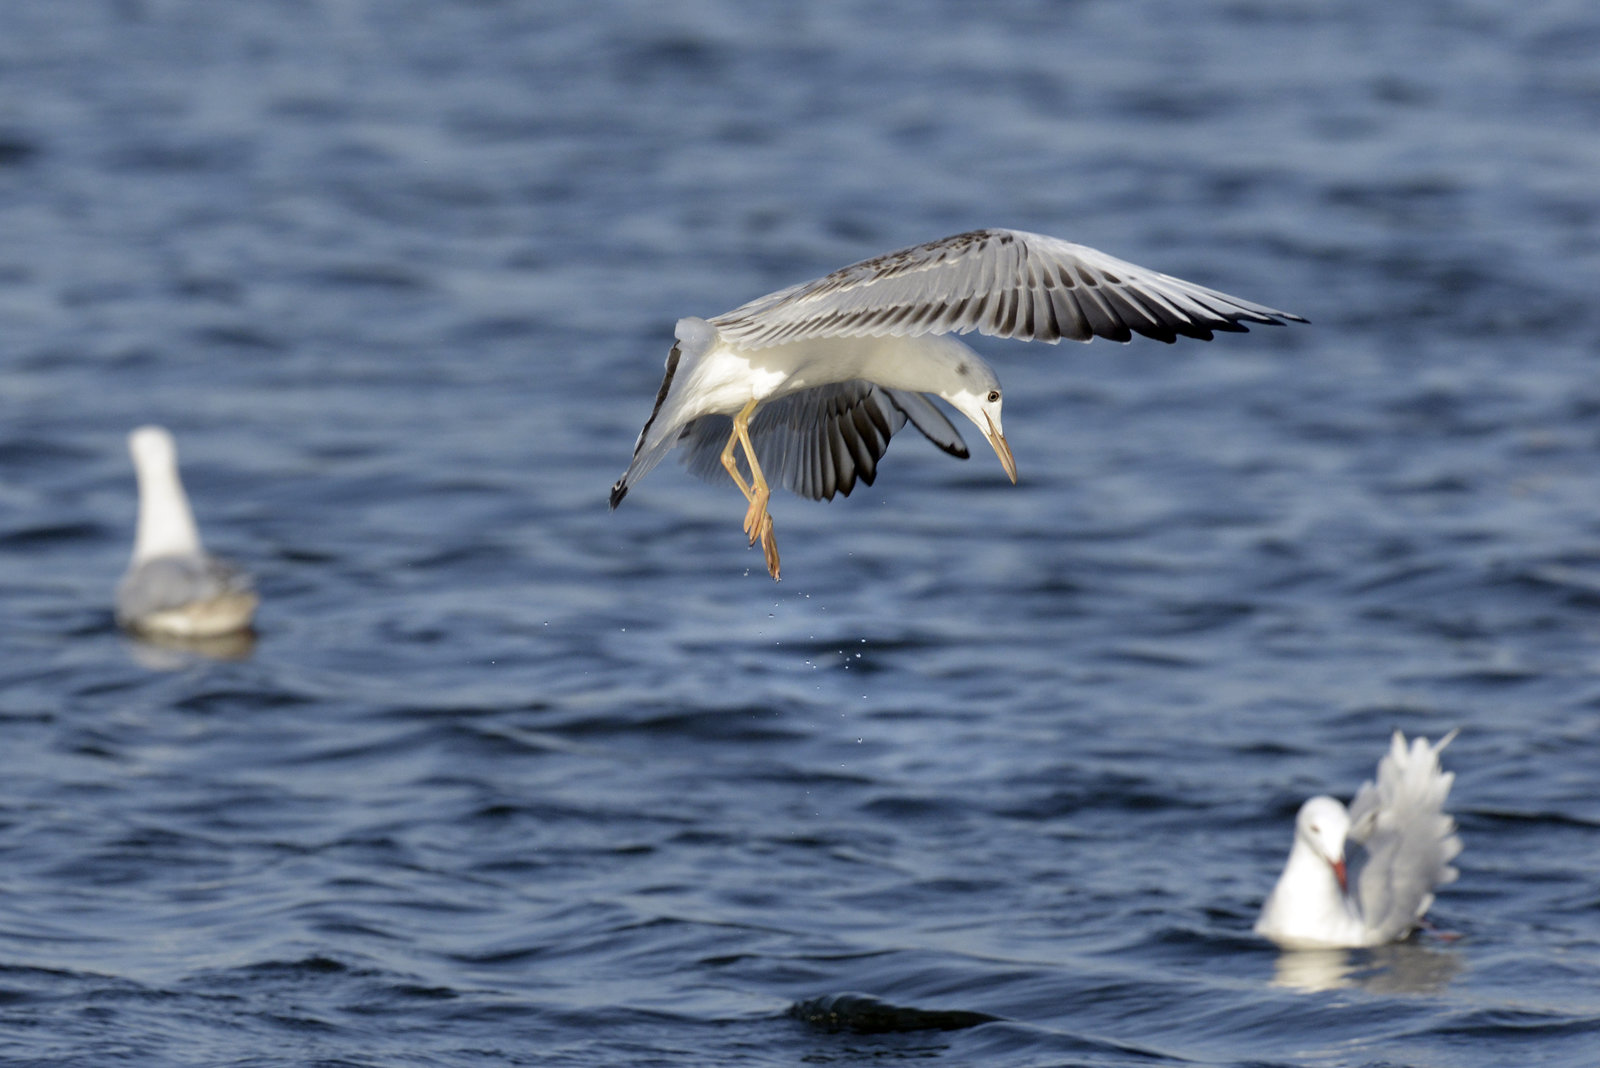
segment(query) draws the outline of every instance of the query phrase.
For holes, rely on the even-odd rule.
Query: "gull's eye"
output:
[[[1319,826],[1314,824],[1309,828],[1312,834],[1321,834]]]
[[[999,401],[1001,397],[1001,394],[999,390],[991,390],[987,396],[987,403],[995,403]]]

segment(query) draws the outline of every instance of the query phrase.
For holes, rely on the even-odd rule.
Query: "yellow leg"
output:
[[[739,431],[737,426],[730,434],[726,445],[720,456],[721,463],[742,493],[748,501],[752,499],[753,491],[740,472],[734,454],[736,446],[740,444],[740,436]]]
[[[734,429],[721,457],[723,464],[749,502],[743,528],[753,545],[759,537],[769,572],[775,580],[779,579],[779,561],[772,521],[767,509],[771,493],[759,464],[749,433],[748,423],[759,402],[752,399],[734,419]],[[734,455],[735,441],[742,446],[751,471],[752,481],[747,484],[739,473]]]

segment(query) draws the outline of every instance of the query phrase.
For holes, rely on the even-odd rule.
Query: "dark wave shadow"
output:
[[[986,1013],[964,1010],[934,1010],[895,1005],[867,994],[844,992],[800,1001],[790,1006],[788,1015],[813,1026],[833,1031],[846,1031],[859,1034],[887,1034],[934,1030],[941,1031],[960,1030],[1004,1019]]]

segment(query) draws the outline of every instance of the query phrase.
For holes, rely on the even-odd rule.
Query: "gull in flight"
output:
[[[160,426],[143,426],[130,433],[128,442],[136,473],[139,499],[135,544],[130,564],[116,590],[116,620],[125,629],[147,635],[185,639],[212,638],[248,629],[258,602],[248,576],[205,552],[179,475],[173,435]]]
[[[1302,318],[1126,262],[1083,245],[1021,231],[989,229],[963,233],[862,261],[816,280],[783,289],[709,320],[692,317],[679,320],[654,408],[638,437],[631,462],[610,493],[611,508],[675,446],[683,444],[685,464],[703,478],[730,476],[748,502],[743,528],[752,545],[760,540],[770,575],[779,579],[779,558],[768,508],[771,479],[804,497],[820,500],[851,492],[858,480],[870,486],[891,437],[909,422],[941,449],[963,460],[969,454],[959,431],[929,398],[939,396],[975,424],[994,449],[1007,475],[1016,482],[1016,464],[1002,430],[1000,382],[987,361],[949,334],[971,333],[1051,343],[1100,337],[1126,343],[1136,333],[1170,343],[1180,336],[1210,340],[1215,332],[1244,332],[1248,324],[1281,324]]]
[[[1330,796],[1308,799],[1298,812],[1289,859],[1254,928],[1257,933],[1290,949],[1371,947],[1403,939],[1417,927],[1434,899],[1433,890],[1456,879],[1458,872],[1449,863],[1462,849],[1453,820],[1442,809],[1455,776],[1440,769],[1439,753],[1456,736],[1453,731],[1434,746],[1420,736],[1409,745],[1398,730],[1394,733],[1390,751],[1379,762],[1376,782],[1364,783],[1349,809]],[[1363,846],[1365,860],[1352,880],[1347,873],[1346,846],[1351,842]]]

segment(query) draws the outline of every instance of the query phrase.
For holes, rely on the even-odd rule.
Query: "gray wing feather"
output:
[[[830,500],[836,495],[849,495],[859,481],[871,486],[890,439],[909,421],[945,452],[965,459],[968,451],[956,427],[921,394],[886,389],[860,379],[798,392],[763,405],[751,420],[751,439],[767,480],[812,500]],[[732,418],[712,414],[688,423],[679,440],[687,468],[697,476],[715,481],[728,479],[720,458],[732,431]],[[741,449],[735,452],[742,475],[750,477]]]
[[[151,614],[211,600],[230,594],[248,592],[253,586],[245,573],[214,557],[203,556],[162,556],[143,561],[124,575],[116,590],[115,613],[119,622],[128,625]]]
[[[1126,262],[1086,246],[1019,231],[990,229],[973,231],[879,256],[841,269],[822,278],[772,293],[711,320],[726,339],[746,348],[759,348],[807,338],[977,332],[1001,337],[1056,342],[1064,338],[1086,342],[1096,336],[1127,342],[1134,332],[1170,343],[1180,336],[1211,340],[1215,332],[1244,332],[1247,323],[1279,325],[1302,318]]]
[[[1456,879],[1457,871],[1450,863],[1462,848],[1452,819],[1442,810],[1455,776],[1440,769],[1439,752],[1455,737],[1454,731],[1435,745],[1420,737],[1407,746],[1403,735],[1396,731],[1388,754],[1380,761],[1376,782],[1365,783],[1352,803],[1350,840],[1365,846],[1367,856],[1356,883],[1363,919],[1377,943],[1400,939],[1416,926],[1434,900],[1433,890]]]
[[[961,434],[947,416],[924,394],[878,387],[921,433],[946,453],[965,460],[970,455]]]

